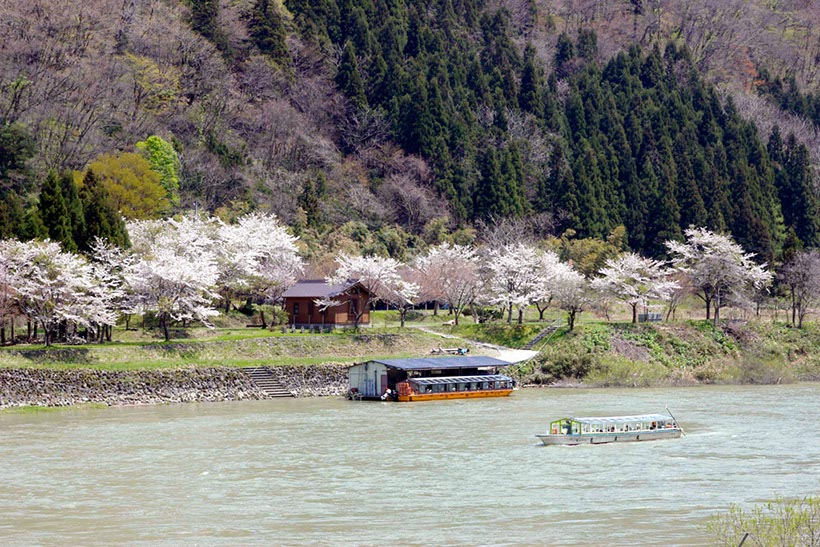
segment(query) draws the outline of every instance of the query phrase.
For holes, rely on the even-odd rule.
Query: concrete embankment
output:
[[[9,368],[0,369],[0,408],[31,405],[46,406],[63,406],[88,403],[99,403],[111,405],[228,401],[269,398],[267,394],[256,386],[243,370],[227,367],[183,367],[171,369],[114,371],[83,369]],[[297,397],[344,394],[346,387],[346,366],[337,364],[273,367],[272,371],[281,384]]]

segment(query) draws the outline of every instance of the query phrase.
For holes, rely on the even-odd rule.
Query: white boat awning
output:
[[[662,414],[650,414],[648,415],[622,416],[610,417],[576,417],[564,418],[554,421],[569,420],[583,424],[610,424],[631,423],[674,420],[671,416]]]

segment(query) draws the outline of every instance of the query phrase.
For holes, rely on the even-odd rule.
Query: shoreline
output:
[[[198,402],[217,402],[251,400],[264,400],[273,398],[255,384],[244,370],[231,367],[204,367],[189,366],[169,369],[112,371],[91,369],[15,368],[0,368],[0,412],[16,409],[97,406],[138,406]],[[268,368],[280,384],[296,398],[343,396],[347,389],[347,364],[326,363],[318,365],[292,366],[273,366]],[[522,383],[521,389],[595,389],[611,387],[627,388],[666,387],[692,387],[700,385],[747,385],[743,382],[660,382],[656,385],[598,385],[571,379],[566,379],[548,384]],[[772,386],[790,382],[771,382]],[[748,385],[761,385],[750,381]]]

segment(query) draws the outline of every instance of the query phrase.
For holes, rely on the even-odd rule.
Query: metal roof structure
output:
[[[380,363],[390,367],[407,371],[438,370],[476,368],[489,368],[509,366],[512,363],[491,357],[481,356],[460,356],[456,357],[440,357],[418,358],[396,359],[372,360],[371,362]]]
[[[474,383],[485,382],[508,381],[512,380],[510,377],[502,375],[485,375],[483,376],[470,376],[419,378],[413,378],[409,379],[410,382],[419,385],[434,385],[460,383]]]
[[[556,421],[571,420],[583,424],[617,424],[638,422],[667,421],[673,420],[672,416],[661,414],[650,414],[646,415],[625,416],[615,417],[574,417],[562,418]]]
[[[357,281],[351,281],[344,284],[338,284],[332,285],[321,279],[315,279],[311,280],[301,280],[284,292],[282,296],[285,298],[325,298],[340,295],[357,284]]]

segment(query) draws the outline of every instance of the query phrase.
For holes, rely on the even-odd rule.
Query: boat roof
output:
[[[498,381],[511,381],[510,377],[503,375],[484,375],[480,376],[465,376],[445,377],[423,378],[411,378],[409,381],[418,385],[433,385],[440,384],[463,383]]]
[[[509,366],[511,363],[496,358],[484,356],[458,356],[454,357],[439,357],[417,358],[395,359],[375,359],[370,362],[380,363],[390,367],[408,371],[411,370],[437,370],[452,369],[481,368],[502,367]]]
[[[645,415],[624,416],[604,417],[572,417],[562,418],[556,421],[571,420],[583,424],[617,423],[638,422],[673,420],[671,416],[663,414],[647,414]]]

